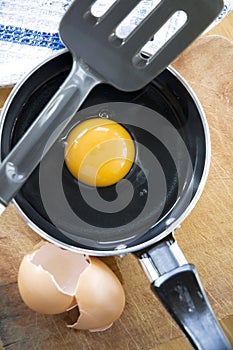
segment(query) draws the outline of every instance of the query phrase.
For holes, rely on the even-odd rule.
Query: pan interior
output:
[[[45,234],[65,244],[80,248],[100,250],[112,250],[136,245],[160,235],[165,230],[186,210],[197,190],[203,172],[205,160],[205,138],[202,122],[197,107],[186,89],[181,83],[169,70],[166,70],[144,88],[135,92],[125,93],[105,84],[97,86],[90,94],[70,124],[30,177],[16,198],[17,203],[29,219]],[[80,183],[71,176],[64,163],[64,139],[67,131],[82,119],[99,116],[106,115],[124,126],[132,136],[137,150],[134,166],[126,177],[116,185],[103,188],[91,188]],[[46,63],[30,76],[16,94],[7,112],[2,132],[2,158],[6,155],[36,117],[64,80],[71,68],[71,59],[69,53],[65,53]]]

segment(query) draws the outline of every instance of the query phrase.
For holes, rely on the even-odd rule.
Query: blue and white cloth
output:
[[[28,0],[1,0],[0,5],[0,87],[14,85],[22,76],[44,60],[60,50],[64,49],[64,46],[60,40],[58,32],[58,26],[61,18],[73,0],[38,0],[34,1]],[[140,20],[140,16],[149,8],[159,3],[159,0],[142,0],[141,8],[136,12],[129,22],[125,22],[118,34],[123,35]],[[178,22],[182,24],[183,18],[183,13],[178,13],[164,27],[160,33],[161,41],[171,36],[174,29]],[[225,0],[225,5],[222,13],[212,26],[216,24],[228,13],[233,9],[233,0]],[[100,10],[107,4],[113,2],[113,0],[98,0]],[[155,42],[152,41],[145,47],[145,51],[149,52],[154,50]]]

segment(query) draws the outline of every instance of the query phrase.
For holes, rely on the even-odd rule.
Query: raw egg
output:
[[[47,314],[58,314],[66,311],[70,312],[75,310],[76,319],[72,319],[72,323],[66,326],[78,329],[86,329],[92,331],[104,330],[110,327],[115,320],[118,319],[123,311],[125,303],[125,296],[123,288],[119,280],[109,267],[104,264],[100,259],[94,257],[90,257],[60,248],[53,244],[44,241],[36,246],[32,252],[24,256],[19,268],[18,277],[18,287],[21,296],[26,305],[36,312]]]
[[[134,161],[135,153],[134,143],[130,134],[126,129],[115,121],[104,118],[91,118],[79,123],[73,128],[67,137],[65,151],[65,161],[68,168],[72,175],[80,181],[91,186],[103,187],[112,185],[118,182],[127,175],[131,168]]]

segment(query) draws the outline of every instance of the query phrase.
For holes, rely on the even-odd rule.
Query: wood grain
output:
[[[212,143],[212,159],[209,177],[203,194],[195,208],[176,233],[176,237],[188,260],[196,265],[203,284],[218,319],[220,319],[224,330],[233,346],[233,275],[232,271],[233,257],[232,210],[233,206],[232,145],[233,139],[232,118],[233,114],[232,97],[232,90],[233,75],[232,70],[233,44],[223,38],[209,35],[199,39],[174,63],[174,67],[185,77],[194,90],[201,102],[209,123]],[[30,310],[24,305],[20,298],[16,284],[18,267],[23,255],[29,251],[40,239],[21,219],[11,204],[1,217],[0,226],[0,301],[0,336],[5,349],[46,349],[115,350],[175,350],[192,349],[183,337],[170,317],[150,291],[148,282],[135,258],[131,254],[122,259],[118,257],[103,259],[114,271],[122,283],[126,293],[126,308],[121,318],[107,331],[100,333],[92,333],[67,329],[65,326],[66,314],[54,316],[41,315]]]

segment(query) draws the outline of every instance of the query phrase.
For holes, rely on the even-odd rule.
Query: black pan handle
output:
[[[176,322],[195,350],[231,350],[231,347],[218,322],[211,307],[196,270],[194,266],[187,263],[180,249],[172,236],[169,236],[169,238],[158,244],[139,254],[140,261],[144,269],[151,281],[151,286],[152,290],[159,299]]]

